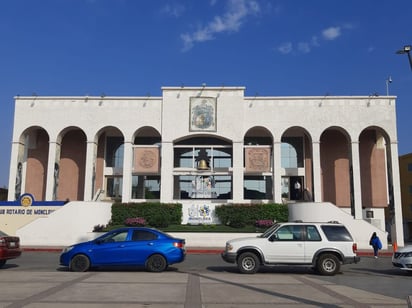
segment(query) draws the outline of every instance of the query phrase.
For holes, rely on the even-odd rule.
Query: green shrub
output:
[[[288,210],[287,205],[279,204],[251,204],[253,205],[245,204],[231,204],[229,205],[220,205],[215,208],[215,214],[219,219],[222,224],[231,226],[235,228],[239,228],[243,227],[247,225],[255,225],[258,220],[287,221],[288,219]]]
[[[180,225],[182,217],[182,205],[177,203],[144,202],[146,203],[116,203],[112,205],[112,219],[107,227],[120,226],[124,226],[126,222],[137,218],[141,218],[145,220],[149,226],[159,228],[166,228],[170,225]],[[287,205],[281,204],[273,204],[229,204],[216,206],[215,213],[222,225],[234,228],[243,228],[249,226],[255,227],[257,221],[266,220],[283,222],[288,220],[288,210]]]
[[[164,228],[169,226],[170,216],[165,213],[155,213],[149,217],[148,218],[148,224],[153,227],[158,228]]]
[[[123,225],[127,219],[139,217],[144,219],[148,224],[149,226],[156,227],[167,226],[170,224],[181,224],[182,214],[182,205],[173,203],[173,204],[154,202],[147,202],[143,203],[114,203],[112,206],[112,217],[110,225]]]

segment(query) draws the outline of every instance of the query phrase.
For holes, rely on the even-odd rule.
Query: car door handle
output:
[[[146,245],[152,246],[155,244],[152,242],[151,242]]]

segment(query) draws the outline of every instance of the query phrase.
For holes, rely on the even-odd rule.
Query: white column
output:
[[[160,200],[162,203],[173,202],[173,188],[174,184],[173,175],[173,142],[162,142],[161,151],[161,175]]]
[[[397,142],[392,142],[390,151],[391,155],[390,159],[391,161],[393,192],[394,214],[392,225],[392,232],[391,236],[392,240],[392,243],[395,243],[399,246],[404,246],[403,220],[402,213],[402,204],[400,188],[401,187],[400,182],[399,164],[398,151],[398,147]]]
[[[243,189],[244,169],[243,163],[244,159],[244,150],[243,141],[238,142],[233,142],[233,153],[232,157],[233,161],[232,172],[232,185],[233,183],[232,199],[234,203],[242,203],[244,199]]]
[[[8,201],[14,201],[15,199],[15,189],[16,183],[17,169],[17,165],[19,161],[19,158],[20,148],[22,144],[18,142],[13,142],[12,144],[11,153],[10,166],[8,192]],[[23,192],[25,187],[21,186],[21,192]],[[22,178],[24,176],[23,172],[22,174]],[[22,183],[20,184],[23,184],[23,180]]]
[[[46,193],[46,201],[53,201],[54,197],[53,194],[55,186],[55,165],[58,151],[58,147],[61,145],[54,141],[50,141],[49,144],[48,164],[47,169]]]
[[[87,141],[86,158],[85,170],[84,191],[84,195],[83,200],[86,201],[93,201],[94,189],[93,190],[94,185],[95,161],[96,156],[97,144],[93,141]]]
[[[124,145],[124,150],[123,167],[122,188],[122,202],[126,203],[130,201],[131,197],[132,174],[132,165],[133,153],[132,142],[126,142],[125,140]]]
[[[273,145],[273,158],[272,162],[273,168],[273,190],[274,194],[273,198],[275,203],[282,203],[282,197],[281,192],[282,194],[281,167],[281,141],[275,141]]]
[[[355,141],[353,141],[351,145],[352,165],[353,194],[354,200],[354,211],[355,211],[354,215],[355,219],[362,219],[363,217],[362,212],[362,208],[361,185],[361,181],[359,153],[359,142]]]
[[[322,190],[321,175],[321,171],[320,142],[318,141],[313,141],[312,144],[312,148],[313,154],[312,152],[313,162],[313,190],[314,188],[313,194],[314,202],[322,202]]]

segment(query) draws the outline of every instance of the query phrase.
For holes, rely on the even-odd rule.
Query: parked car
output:
[[[1,231],[0,232],[0,268],[4,266],[5,265],[7,260],[16,258],[20,256],[22,252],[21,248],[20,247],[20,241],[19,237],[14,236],[10,236],[5,233]]]
[[[91,267],[112,266],[121,265],[126,266],[144,266],[148,271],[157,272],[163,271],[170,265],[176,263],[183,262],[186,255],[185,244],[185,240],[176,238],[156,229],[141,227],[131,227],[113,230],[91,241],[81,243],[70,246],[64,249],[60,256],[60,264],[64,266],[68,266],[71,271],[82,272],[89,270]]]
[[[412,271],[412,245],[407,246],[403,247],[397,249],[397,251],[393,253],[392,260],[392,264],[396,267],[400,268],[401,270],[405,270]]]
[[[303,266],[309,266],[315,269],[319,273],[323,275],[333,275],[339,272],[342,264],[356,263],[360,261],[360,257],[357,256],[357,246],[347,228],[342,224],[334,222],[324,223],[287,222],[275,224],[257,237],[241,238],[227,241],[225,250],[221,256],[227,262],[232,263],[236,263],[238,268],[241,273],[251,274],[256,273],[261,265],[267,266],[280,265]]]

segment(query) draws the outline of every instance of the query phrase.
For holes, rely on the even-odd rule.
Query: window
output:
[[[111,242],[119,242],[126,241],[128,233],[128,231],[119,231],[121,232],[111,233],[107,234],[107,236],[100,239],[100,242],[106,242],[104,243]]]
[[[271,176],[244,176],[244,199],[256,200],[263,199],[273,199],[272,189],[273,185]]]
[[[121,198],[122,196],[122,177],[107,177],[106,190],[106,194],[108,197],[115,198]]]
[[[175,189],[174,199],[232,199],[232,177],[224,175],[202,175],[178,175],[174,177]]]
[[[408,186],[408,190],[410,195],[412,195],[412,186],[410,186],[412,185]]]
[[[289,177],[282,177],[281,180],[281,194],[282,198],[289,199],[290,197]]]
[[[232,147],[231,143],[221,139],[210,137],[193,137],[175,143],[174,148],[174,158],[173,162],[174,170],[174,190],[173,199],[232,199]]]
[[[124,141],[123,137],[107,137],[106,144],[106,167],[123,168],[123,159],[124,145]]]
[[[329,241],[352,241],[352,238],[345,226],[335,226],[325,225],[321,227],[326,236]]]
[[[412,172],[412,163],[408,163],[408,171],[411,172]]]
[[[149,231],[139,230],[135,230],[134,232],[133,230],[132,241],[138,241],[153,240],[157,239],[157,235]]]
[[[283,137],[281,147],[281,164],[282,168],[304,168],[303,159],[303,137]]]
[[[113,198],[117,199],[122,197],[122,177],[123,163],[124,145],[124,141],[123,137],[109,136],[106,138],[105,159],[105,165],[109,168],[113,168],[113,170],[105,176],[106,183],[106,187],[105,189],[106,193],[106,197]]]
[[[321,241],[321,238],[319,233],[316,227],[314,226],[307,226],[306,229],[307,237],[307,241]]]
[[[180,147],[174,149],[174,168],[198,168],[200,160],[205,160],[207,164],[207,168],[211,170],[214,169],[225,168],[227,169],[232,166],[232,148],[218,148],[212,147],[208,148],[200,147]]]
[[[160,199],[160,176],[132,175],[132,199]]]
[[[274,236],[276,240],[285,241],[302,241],[303,239],[303,230],[304,226],[302,225],[289,225],[279,228],[274,234]]]

